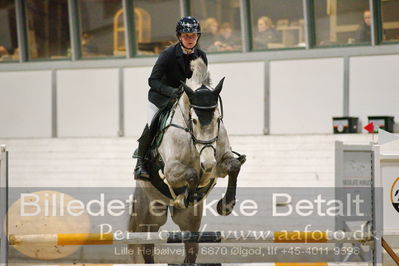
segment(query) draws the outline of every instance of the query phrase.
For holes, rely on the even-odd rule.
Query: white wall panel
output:
[[[0,137],[50,137],[52,133],[51,104],[51,71],[21,71],[17,72],[0,72]]]
[[[125,136],[140,136],[147,120],[148,100],[148,94],[149,88],[148,83],[148,79],[151,73],[152,67],[144,67],[140,68],[128,68],[124,69],[124,110]]]
[[[399,80],[398,76],[399,64],[399,55],[391,55],[389,56],[379,56],[357,57],[351,58],[350,63],[350,104],[349,111],[352,116],[359,116],[364,126],[368,121],[367,116],[394,116],[397,124],[399,121]]]
[[[296,134],[319,133],[332,133],[332,116],[342,116],[343,110],[343,76],[344,70],[343,59],[339,58],[334,58],[330,59],[295,60],[289,61],[274,61],[270,63],[270,134]]]
[[[57,72],[57,106],[58,128],[58,134],[60,137],[77,136],[118,136],[119,124],[119,83],[118,69],[82,69],[78,70],[65,70]]]
[[[212,64],[210,64],[209,69],[213,85],[215,87],[222,77],[226,77],[221,94],[224,106],[224,122],[229,134],[263,134],[264,126],[264,101],[265,79],[265,73],[264,62],[250,62],[246,63]]]

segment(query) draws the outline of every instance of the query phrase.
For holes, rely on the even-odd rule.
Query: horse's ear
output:
[[[214,92],[216,95],[217,96],[219,95],[222,89],[225,77],[223,77],[215,88],[214,91]]]
[[[184,83],[186,82],[180,81],[183,87],[185,92],[190,99],[193,94],[194,96],[194,91],[188,86]]]

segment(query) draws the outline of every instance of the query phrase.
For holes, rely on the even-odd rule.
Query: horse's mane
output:
[[[200,57],[192,61],[191,62],[191,69],[193,72],[192,77],[188,80],[187,81],[187,85],[194,90],[202,86],[202,85],[209,86],[210,86],[210,77],[209,73],[207,69],[207,65],[206,65],[201,57]]]

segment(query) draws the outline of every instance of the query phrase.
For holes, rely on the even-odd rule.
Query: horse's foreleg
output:
[[[219,214],[224,216],[229,215],[232,211],[234,207],[236,200],[236,194],[237,178],[240,171],[241,165],[240,161],[238,159],[234,158],[232,154],[228,154],[221,162],[220,166],[224,172],[227,172],[228,176],[228,186],[224,197],[218,202],[217,206],[217,210]]]

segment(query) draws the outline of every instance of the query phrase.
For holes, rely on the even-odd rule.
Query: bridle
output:
[[[194,145],[195,145],[199,144],[204,145],[199,152],[200,157],[202,153],[206,148],[212,148],[215,158],[216,156],[216,150],[214,146],[211,144],[213,144],[218,140],[219,136],[220,127],[221,117],[217,117],[217,127],[218,127],[216,136],[213,138],[209,140],[203,140],[197,139],[194,135],[194,131],[192,125],[193,123],[191,115],[191,110],[190,110],[189,115],[189,127],[192,140]],[[190,109],[206,111],[210,111],[215,110],[218,104],[211,106],[206,106],[190,105]]]
[[[198,144],[204,145],[199,152],[200,157],[205,148],[212,148],[215,157],[216,159],[216,148],[212,145],[219,139],[220,124],[223,120],[223,104],[220,95],[218,97],[219,101],[215,105],[209,106],[196,105],[190,104],[189,116],[188,121],[183,116],[186,127],[183,127],[179,125],[172,123],[169,125],[184,130],[190,134],[194,146]],[[209,140],[202,140],[198,139],[195,137],[192,124],[193,124],[193,120],[191,114],[191,109],[205,111],[210,111],[215,110],[218,106],[218,105],[220,101],[220,106],[221,114],[217,119],[218,127],[216,136],[213,138]],[[177,104],[179,105],[179,109],[180,107],[178,101],[177,100]]]

